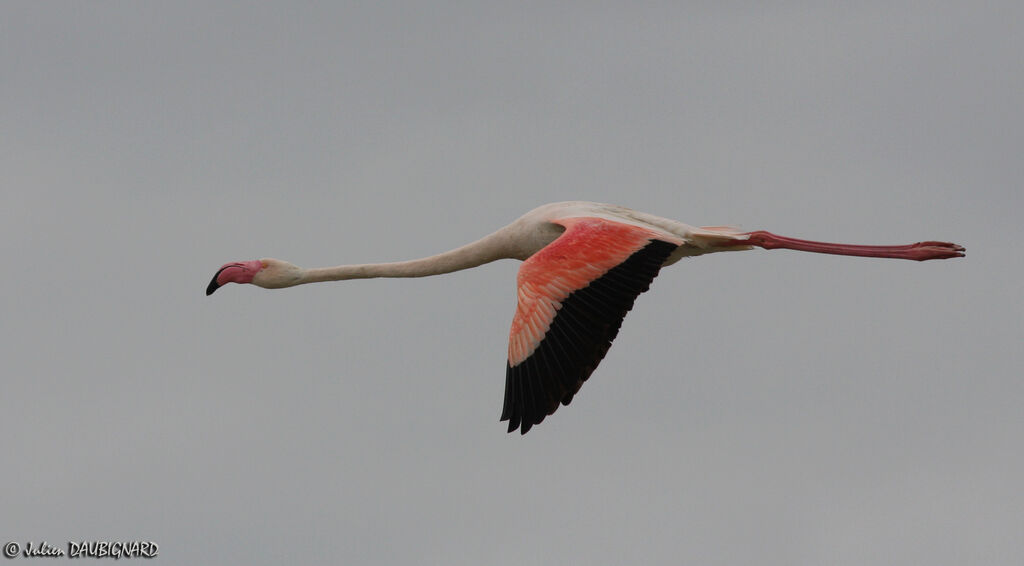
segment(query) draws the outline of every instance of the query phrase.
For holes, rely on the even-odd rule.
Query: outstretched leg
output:
[[[905,259],[919,261],[935,259],[945,259],[964,256],[965,248],[957,244],[933,241],[919,242],[914,244],[890,246],[856,245],[810,241],[780,236],[764,231],[755,231],[745,234],[748,239],[735,242],[739,244],[751,245],[767,249],[787,249],[827,254]]]

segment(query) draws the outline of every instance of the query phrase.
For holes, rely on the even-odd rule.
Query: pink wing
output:
[[[553,220],[567,229],[560,237],[525,261],[518,272],[518,304],[511,328],[504,404],[501,420],[509,420],[509,433],[520,427],[522,435],[557,409],[560,404],[567,405],[606,354],[635,298],[647,289],[669,254],[679,246],[659,231],[594,217],[574,217]]]

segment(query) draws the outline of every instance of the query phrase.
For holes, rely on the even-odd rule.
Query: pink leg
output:
[[[893,246],[852,245],[810,241],[780,236],[764,231],[755,231],[746,234],[750,238],[741,243],[769,249],[788,249],[828,254],[905,259],[919,261],[934,259],[945,259],[965,256],[965,247],[951,243],[932,241],[920,242],[913,244]]]

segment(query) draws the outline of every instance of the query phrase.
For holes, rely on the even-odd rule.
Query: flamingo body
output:
[[[770,249],[780,248],[831,254],[923,260],[962,257],[965,249],[955,244],[931,241],[901,246],[866,246],[817,242],[783,237],[762,231],[742,233],[730,227],[694,227],[676,221],[612,205],[576,201],[543,205],[494,233],[468,245],[434,256],[413,261],[305,269],[280,260],[268,259],[228,263],[221,267],[207,288],[207,296],[228,282],[251,283],[264,288],[279,288],[315,282],[382,277],[418,277],[448,273],[505,258],[523,259],[517,278],[517,305],[510,331],[504,404],[501,419],[509,421],[508,431],[525,433],[562,405],[567,405],[604,357],[637,296],[647,290],[661,268],[684,258],[719,251],[745,250],[755,246]]]

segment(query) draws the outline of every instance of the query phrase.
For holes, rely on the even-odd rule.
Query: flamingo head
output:
[[[302,269],[285,261],[269,258],[265,259],[240,262],[232,262],[225,264],[217,271],[207,288],[206,293],[209,296],[220,287],[227,283],[250,283],[265,288],[279,288],[292,286],[300,282]]]

